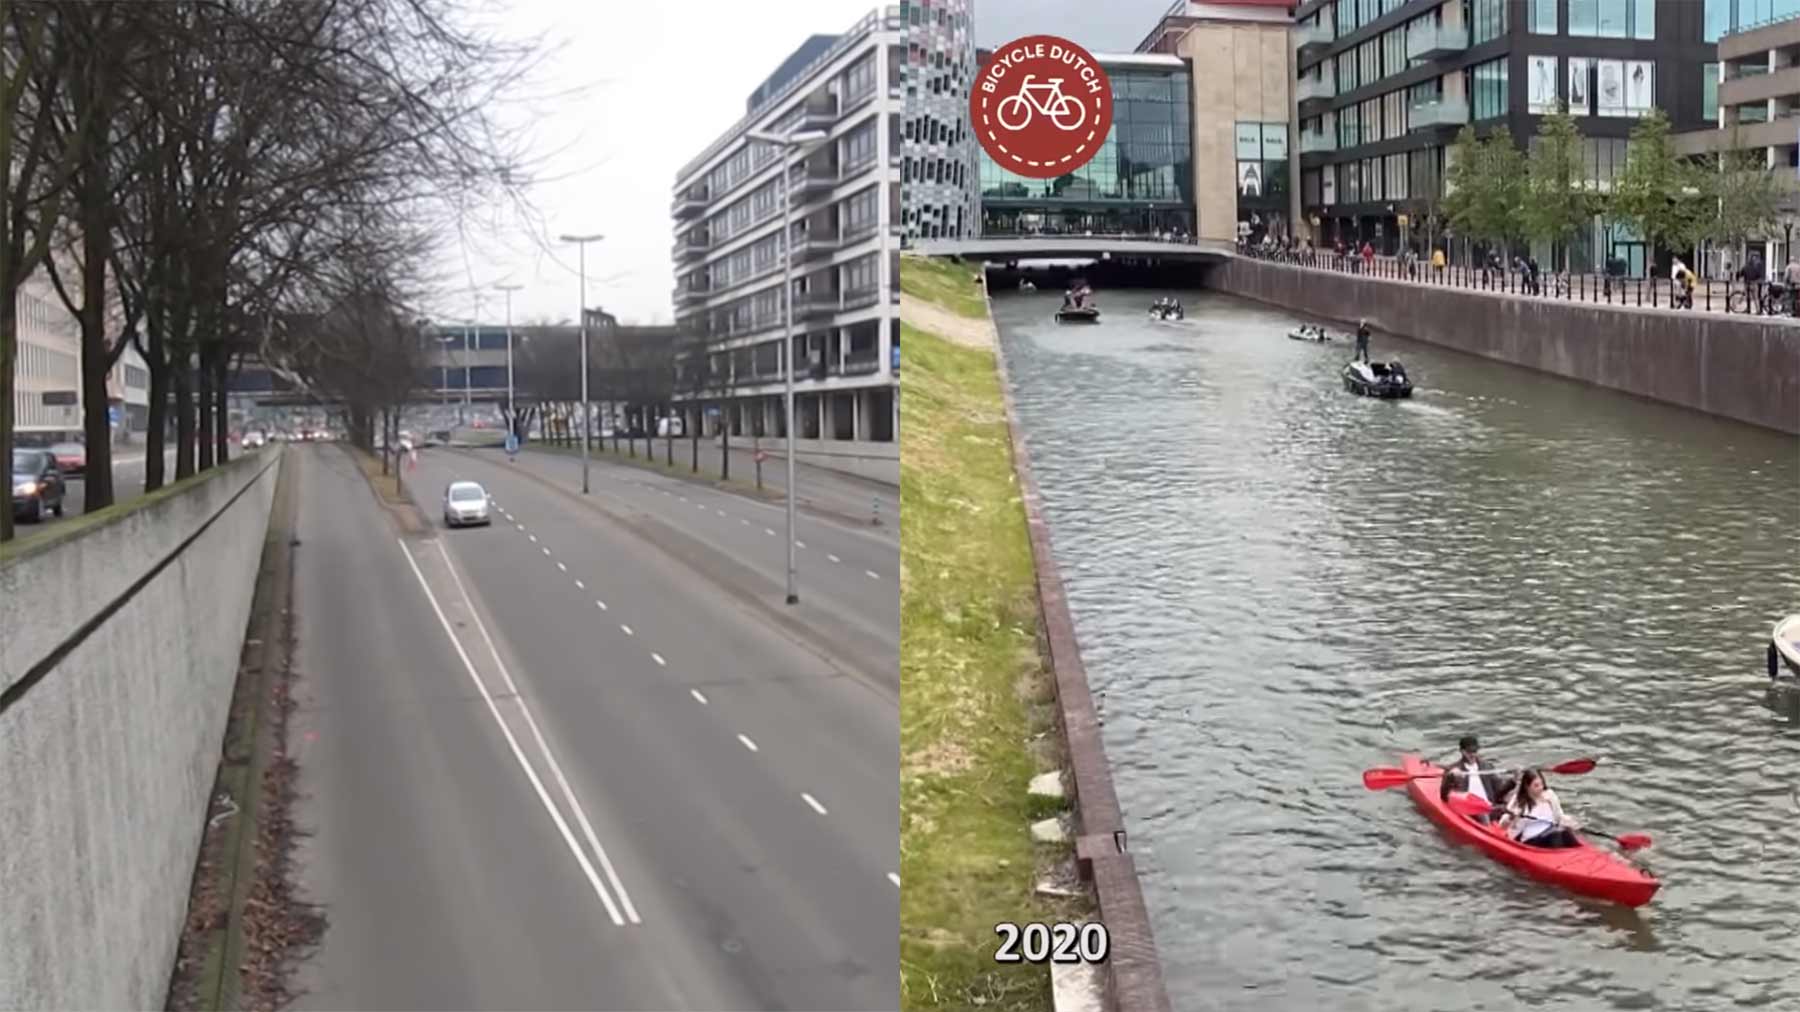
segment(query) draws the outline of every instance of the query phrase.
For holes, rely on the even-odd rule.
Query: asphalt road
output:
[[[796,513],[796,583],[802,603],[817,624],[851,624],[858,633],[856,648],[864,652],[872,670],[893,673],[896,688],[899,656],[899,551],[897,527],[865,528],[803,511]],[[595,460],[590,467],[590,487],[599,504],[652,517],[743,563],[756,576],[761,592],[769,601],[786,602],[785,508],[750,497],[636,467]],[[458,451],[423,450],[423,458],[455,461],[459,456],[476,458],[459,464],[505,479],[518,470],[544,476],[571,490],[580,490],[580,460],[560,454],[524,453],[511,465],[493,451]],[[414,491],[420,502],[440,501],[443,487],[420,485]]]
[[[605,517],[524,477],[487,476],[501,508],[494,526],[398,538],[346,455],[331,447],[294,447],[300,495],[296,555],[300,687],[290,740],[301,771],[302,887],[330,921],[320,949],[300,970],[301,1008],[897,1009],[897,704],[770,629],[699,573],[616,529]],[[442,489],[464,461],[427,453],[410,477],[419,488]],[[424,503],[436,522],[435,492]]]
[[[117,454],[113,460],[114,494],[115,503],[123,503],[141,496],[144,490],[146,456],[140,448],[125,447],[114,450]],[[64,519],[80,516],[85,510],[86,479],[78,475],[66,478],[65,513]],[[55,529],[60,518],[47,514],[43,524],[17,523],[15,533],[20,538]],[[173,450],[165,451],[166,475],[173,476]]]

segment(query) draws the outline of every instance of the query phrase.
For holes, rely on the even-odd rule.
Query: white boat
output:
[[[1767,654],[1768,673],[1772,679],[1778,678],[1783,664],[1795,677],[1800,677],[1800,612],[1785,618],[1774,627],[1771,641]]]

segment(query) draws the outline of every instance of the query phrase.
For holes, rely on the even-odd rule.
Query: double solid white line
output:
[[[548,768],[554,776],[565,803],[573,813],[604,872],[605,883],[554,802],[534,766],[524,752],[444,612],[411,551],[402,539],[399,544],[449,639],[505,737],[515,757],[615,925],[640,924],[641,919],[585,813],[501,659],[494,644],[441,542],[435,543],[472,619],[480,632],[511,697],[521,713]]]

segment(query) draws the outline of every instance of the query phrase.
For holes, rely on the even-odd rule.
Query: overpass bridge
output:
[[[1226,241],[1161,239],[1146,236],[1091,234],[1059,235],[1008,235],[965,238],[914,240],[907,251],[927,256],[957,257],[984,261],[1055,260],[1118,260],[1205,264],[1219,263],[1236,257],[1234,244]]]

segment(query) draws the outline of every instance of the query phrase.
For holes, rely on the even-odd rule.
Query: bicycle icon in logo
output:
[[[1064,131],[1078,130],[1086,120],[1086,111],[1082,103],[1062,90],[1062,78],[1050,78],[1041,83],[1033,84],[1035,77],[1026,74],[1017,93],[999,101],[995,111],[996,117],[1001,126],[1010,131],[1022,130],[1031,123],[1035,112],[1045,114],[1055,126]]]

